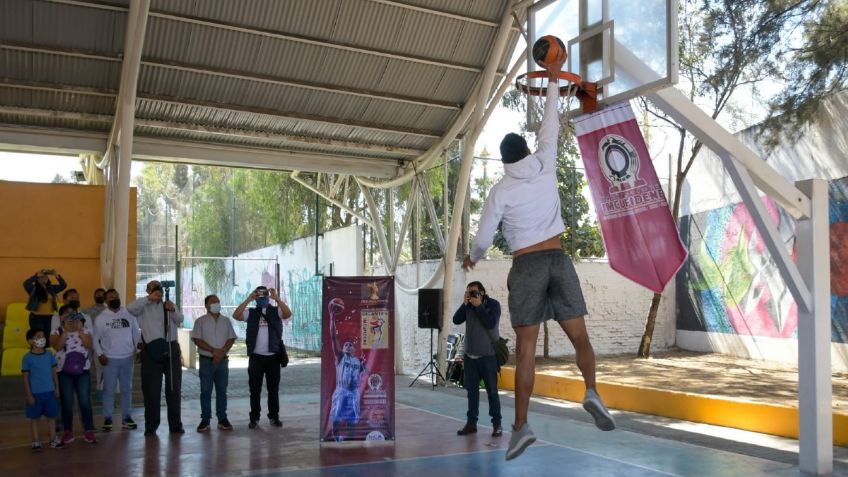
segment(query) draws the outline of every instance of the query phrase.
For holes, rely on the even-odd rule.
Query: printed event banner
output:
[[[321,419],[320,438],[322,442],[365,441],[395,440],[394,337],[394,277],[324,277],[322,305],[321,404]]]
[[[574,121],[577,138],[611,268],[639,284],[657,293],[661,293],[686,260],[687,251],[681,241],[665,196],[629,102],[622,102],[610,106],[598,112],[577,117]]]

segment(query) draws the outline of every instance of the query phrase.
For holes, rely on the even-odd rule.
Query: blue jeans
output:
[[[215,365],[212,359],[204,356],[200,356],[200,367],[199,371],[201,392],[200,396],[201,408],[201,421],[209,421],[211,418],[211,398],[213,387],[214,386],[216,393],[216,417],[220,421],[227,418],[227,401],[228,371],[228,359],[226,358]]]
[[[133,372],[135,356],[130,356],[125,358],[108,358],[107,365],[101,365],[103,376],[103,414],[105,418],[112,419],[114,409],[115,393],[116,384],[120,384],[121,408],[122,419],[127,421],[131,416],[131,405]]]
[[[58,373],[61,401],[63,428],[65,432],[71,432],[73,423],[73,415],[74,393],[76,395],[80,410],[83,426],[85,431],[94,431],[93,417],[91,401],[91,378],[89,370],[85,370],[82,374],[76,376],[67,374],[63,372]]]
[[[493,426],[500,426],[502,420],[500,403],[497,386],[497,358],[493,355],[472,359],[465,355],[463,362],[464,375],[463,380],[468,396],[468,403],[467,422],[476,424],[479,412],[479,384],[482,377],[488,397],[489,407],[489,413],[492,419]]]

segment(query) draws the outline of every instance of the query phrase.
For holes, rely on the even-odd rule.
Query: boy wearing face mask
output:
[[[235,341],[236,336],[232,323],[228,317],[221,314],[221,307],[219,298],[215,295],[208,295],[204,302],[208,313],[196,319],[191,334],[191,338],[198,348],[200,359],[200,367],[199,371],[201,392],[200,398],[201,406],[201,420],[196,432],[205,432],[209,430],[211,417],[211,397],[214,386],[216,393],[216,416],[218,420],[218,429],[225,430],[234,429],[227,418],[228,359],[227,354]]]
[[[131,405],[133,372],[136,348],[141,339],[141,332],[136,318],[121,306],[119,293],[111,288],[103,293],[107,308],[99,314],[94,326],[94,347],[99,365],[103,371],[103,399],[104,431],[111,431],[113,426],[114,398],[116,385],[120,385],[122,429],[136,429],[137,425],[131,417]]]
[[[32,439],[32,451],[42,450],[39,436],[38,421],[42,415],[46,418],[51,448],[63,448],[63,441],[56,435],[55,420],[58,414],[58,404],[59,390],[57,372],[57,361],[52,352],[46,350],[47,342],[44,331],[40,329],[29,329],[26,334],[26,338],[32,349],[22,359],[22,370],[26,401],[26,416],[31,420]]]

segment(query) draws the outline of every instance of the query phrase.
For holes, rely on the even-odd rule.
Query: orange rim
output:
[[[570,84],[559,87],[559,96],[565,96],[573,94],[580,102],[584,113],[594,112],[597,108],[597,84],[583,81],[579,75],[566,71],[561,71],[559,74],[560,79],[570,82]],[[523,93],[532,96],[545,96],[547,93],[547,86],[536,87],[528,85],[528,79],[548,78],[548,71],[533,71],[517,76],[515,84],[516,88]]]

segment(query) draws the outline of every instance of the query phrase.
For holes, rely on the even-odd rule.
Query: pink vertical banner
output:
[[[324,277],[322,303],[321,408],[320,441],[326,442],[395,440],[394,333],[394,277]]]
[[[575,131],[611,268],[635,282],[657,293],[661,293],[686,260],[687,252],[681,241],[662,187],[658,179],[642,135],[628,101],[611,105],[598,112],[574,118]]]

